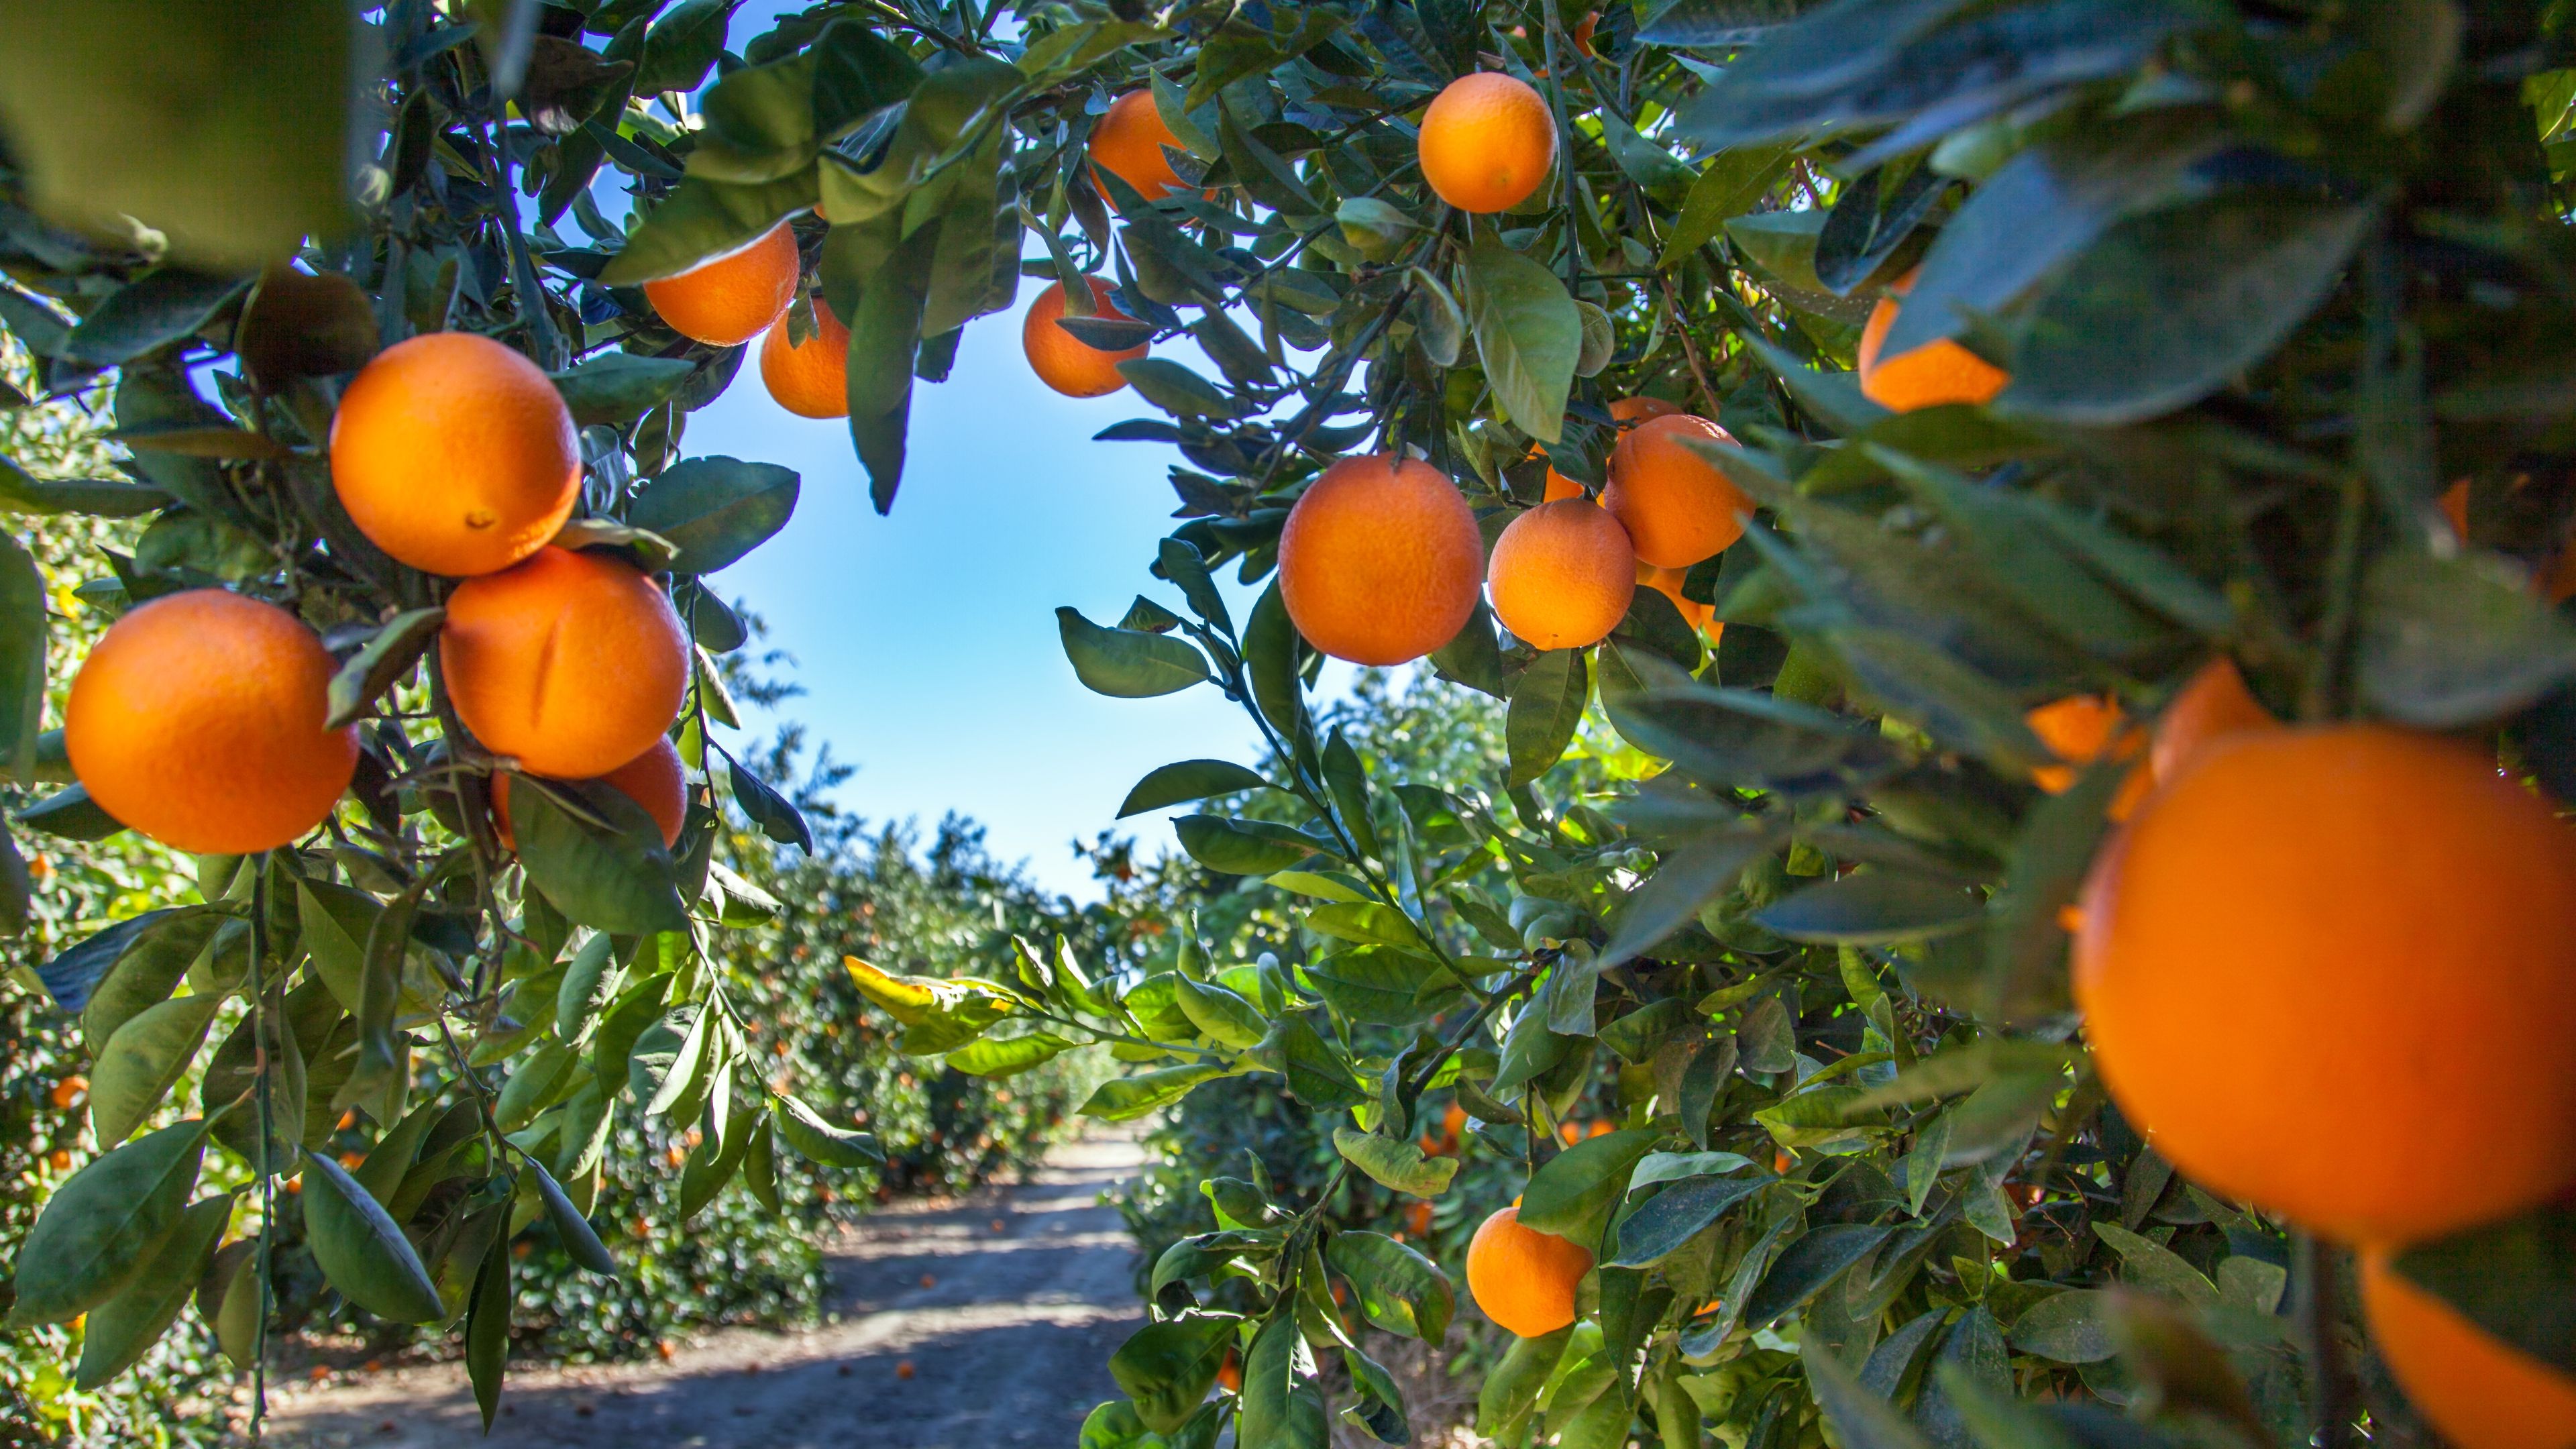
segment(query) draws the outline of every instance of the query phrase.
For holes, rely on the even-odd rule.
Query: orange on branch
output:
[[[1566,499],[1530,508],[1505,527],[1493,546],[1487,577],[1494,614],[1515,636],[1542,650],[1586,647],[1607,636],[1625,615],[1636,584],[1636,559],[1625,530],[1614,516],[1584,499]]]
[[[1128,382],[1116,364],[1147,356],[1150,344],[1140,343],[1127,349],[1109,350],[1092,347],[1059,324],[1065,313],[1065,292],[1061,281],[1052,284],[1035,298],[1023,318],[1023,346],[1029,364],[1040,380],[1061,394],[1083,398],[1102,396],[1121,390]],[[1095,316],[1123,319],[1127,316],[1112,304],[1110,286],[1097,277],[1083,278],[1091,295]]]
[[[2072,982],[2098,1068],[2117,1103],[2162,1155],[2199,1183],[2347,1242],[2407,1242],[2506,1217],[2576,1181],[2576,1058],[2563,1049],[2576,1025],[2576,839],[2538,799],[2498,776],[2492,757],[2442,738],[2372,724],[2243,731],[2214,743],[2149,801],[2098,859],[2085,888]]]
[[[850,333],[818,296],[813,300],[814,330],[801,344],[790,343],[785,318],[769,327],[760,351],[760,371],[764,385],[774,400],[791,413],[818,420],[847,416],[847,357]]]
[[[1497,1210],[1477,1230],[1468,1249],[1466,1271],[1470,1293],[1484,1314],[1498,1325],[1522,1338],[1540,1337],[1574,1322],[1576,1287],[1593,1262],[1593,1253],[1562,1237],[1520,1225],[1517,1205]]]
[[[675,846],[688,809],[685,768],[675,747],[666,735],[634,759],[594,779],[615,788],[642,806],[658,826],[666,847]],[[515,852],[516,842],[508,811],[513,777],[510,772],[495,772],[490,781],[492,816],[501,845]]]
[[[1419,131],[1418,152],[1424,177],[1441,199],[1465,212],[1483,214],[1505,211],[1529,197],[1548,178],[1559,136],[1545,100],[1529,85],[1507,74],[1487,72],[1462,77],[1446,86],[1425,111]]]
[[[99,639],[73,681],[65,708],[65,745],[73,771],[94,802],[117,821],[174,848],[201,854],[247,854],[289,844],[323,822],[353,776],[358,754],[355,728],[326,729],[327,689],[336,665],[310,627],[284,609],[218,589],[197,589],[156,598],[127,612]]]
[[[468,580],[451,595],[439,645],[441,667],[456,713],[485,747],[540,775],[577,780],[602,775],[637,758],[661,738],[680,711],[689,675],[690,647],[667,597],[645,575],[610,555],[548,547],[511,570]]]
[[[1337,461],[1312,482],[1290,511],[1281,533],[1278,558],[1279,585],[1287,611],[1302,635],[1325,654],[1360,664],[1394,665],[1422,657],[1448,643],[1474,614],[1483,570],[1482,540],[1473,513],[1449,479],[1424,461],[1364,454]]]
[[[1649,418],[1622,436],[1613,451],[1602,502],[1629,532],[1637,558],[1658,567],[1686,569],[1728,547],[1743,535],[1744,518],[1754,508],[1749,498],[1711,462],[1687,445],[1685,440],[1733,443],[1733,438],[1718,425],[1695,415],[1676,413]]]
[[[714,346],[733,346],[747,341],[774,323],[792,302],[802,263],[792,230],[783,222],[744,247],[706,262],[678,275],[644,283],[643,289],[658,316],[677,332],[696,341]]]
[[[1117,97],[1093,125],[1088,147],[1092,164],[1118,176],[1150,203],[1185,188],[1164,148],[1181,148],[1181,143],[1165,122],[1149,89],[1136,89]],[[1103,199],[1110,199],[1104,186]]]
[[[1610,418],[1624,430],[1629,427],[1661,417],[1683,415],[1686,410],[1679,404],[1660,398],[1647,395],[1638,395],[1613,400],[1607,408]]]
[[[2576,1442],[2576,1378],[2492,1335],[2453,1306],[2398,1274],[2384,1248],[2362,1253],[2359,1273],[2363,1312],[2379,1354],[2415,1409],[2458,1449],[2563,1449]]]
[[[1858,352],[1858,374],[1863,395],[1893,411],[1904,412],[1945,404],[1984,404],[2000,394],[2009,382],[2009,375],[1950,338],[1937,339],[1890,358],[1880,356],[1882,345],[1901,310],[1898,299],[1910,292],[1920,268],[1903,275],[1875,305],[1866,321]]]
[[[538,550],[558,532],[578,497],[583,466],[575,424],[552,380],[526,356],[490,338],[459,331],[417,335],[378,354],[352,380],[331,421],[329,444],[333,487],[344,509],[365,536],[399,562],[432,573],[468,577],[505,568]]]
[[[2067,764],[2038,767],[2033,779],[2049,794],[2062,793],[2073,785],[2081,766],[2089,765],[2116,748],[2121,758],[2135,753],[2143,741],[2135,730],[2123,730],[2125,715],[2118,703],[2106,696],[2083,695],[2064,698],[2032,709],[2023,716],[2026,726],[2054,756]]]

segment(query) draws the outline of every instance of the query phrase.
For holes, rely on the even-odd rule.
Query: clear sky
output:
[[[889,517],[875,515],[844,422],[803,420],[776,406],[759,381],[755,354],[723,397],[691,417],[683,452],[764,460],[797,469],[803,481],[796,514],[781,534],[714,582],[764,618],[805,694],[780,710],[859,771],[834,796],[844,808],[875,820],[917,818],[926,829],[951,808],[983,822],[997,857],[1024,862],[1046,886],[1088,898],[1097,892],[1069,843],[1108,826],[1129,786],[1153,767],[1186,757],[1215,756],[1255,763],[1254,731],[1238,707],[1208,686],[1153,700],[1111,700],[1083,689],[1062,654],[1053,608],[1070,603],[1099,623],[1114,623],[1140,590],[1178,608],[1178,594],[1146,573],[1157,541],[1178,523],[1164,470],[1178,455],[1163,444],[1091,442],[1091,434],[1122,418],[1159,415],[1130,392],[1084,401],[1056,395],[1029,372],[1021,351],[1019,313],[1045,284],[1025,279],[1015,311],[969,323],[949,382],[915,386],[907,474]],[[1170,847],[1169,811],[1122,824],[1150,856]],[[766,29],[778,5],[750,4],[733,19],[734,49]],[[1187,343],[1157,351],[1215,374]],[[1239,622],[1251,595],[1229,589]],[[1347,668],[1326,674],[1328,689],[1347,685]]]

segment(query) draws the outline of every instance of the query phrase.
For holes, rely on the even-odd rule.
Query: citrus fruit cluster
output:
[[[393,561],[453,582],[437,638],[440,695],[481,747],[534,773],[568,779],[607,777],[640,800],[674,838],[685,785],[666,734],[682,707],[691,655],[666,593],[635,566],[610,554],[561,548],[552,542],[578,502],[583,470],[574,420],[552,381],[521,354],[482,335],[445,332],[420,335],[381,352],[352,379],[333,419],[329,442],[334,493],[359,532]],[[208,587],[152,599],[119,618],[84,662],[66,704],[66,752],[93,800],[117,820],[180,850],[241,855],[288,844],[323,823],[352,779],[359,753],[355,726],[328,727],[334,661],[312,628],[285,607]]]

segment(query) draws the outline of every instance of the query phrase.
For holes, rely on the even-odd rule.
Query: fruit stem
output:
[[[2349,1443],[2351,1414],[2346,1399],[2346,1381],[2336,1329],[2338,1314],[2333,1257],[2329,1245],[2312,1233],[2300,1228],[2293,1233],[2294,1304],[2306,1372],[2311,1424],[2309,1441],[2313,1449],[2343,1449]]]

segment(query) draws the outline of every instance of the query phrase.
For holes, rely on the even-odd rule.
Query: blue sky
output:
[[[1154,766],[1206,755],[1254,762],[1254,731],[1238,707],[1207,686],[1153,700],[1112,700],[1084,690],[1062,655],[1053,608],[1070,603],[1099,623],[1115,622],[1140,590],[1179,601],[1146,572],[1158,539],[1176,525],[1165,469],[1178,455],[1162,444],[1090,442],[1101,427],[1153,411],[1130,392],[1084,401],[1059,396],[1034,378],[1021,355],[1020,314],[1044,283],[1028,280],[1013,311],[970,323],[949,382],[915,388],[906,476],[889,518],[875,515],[843,422],[798,419],[769,399],[751,356],[727,394],[690,418],[683,451],[776,462],[801,473],[800,505],[785,531],[714,582],[764,618],[805,694],[779,711],[859,770],[834,797],[842,807],[875,820],[918,818],[926,828],[951,808],[983,822],[999,858],[1024,862],[1046,886],[1088,898],[1097,890],[1069,843],[1109,826],[1127,789]],[[1169,811],[1122,824],[1152,855],[1170,847]],[[748,5],[732,22],[735,50],[769,26],[778,5]],[[1214,373],[1187,342],[1158,351]],[[1346,686],[1350,671],[1339,666],[1324,677],[1328,692]]]

